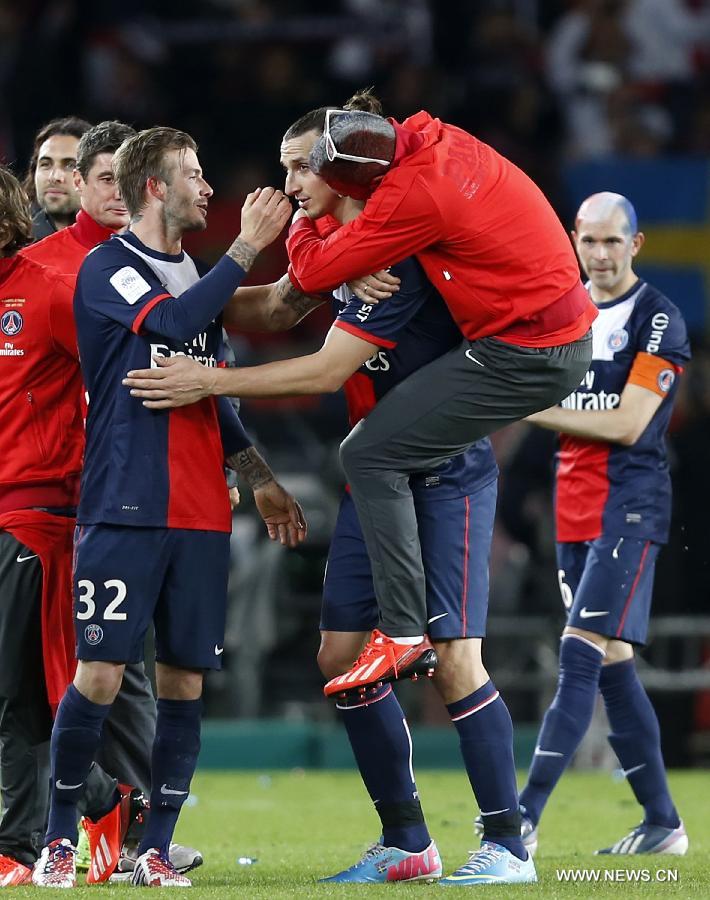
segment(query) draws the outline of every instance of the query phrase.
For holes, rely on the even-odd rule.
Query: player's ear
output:
[[[632,243],[632,256],[636,256],[645,242],[645,237],[644,233],[639,231],[633,236]]]
[[[166,195],[166,182],[156,176],[152,176],[147,179],[146,186],[148,192],[150,196],[160,200],[164,200]]]
[[[74,187],[80,194],[84,184],[84,180],[78,168],[75,167],[72,174]]]

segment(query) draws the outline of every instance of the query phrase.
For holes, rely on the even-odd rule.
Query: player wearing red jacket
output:
[[[299,209],[288,240],[293,286],[305,292],[323,291],[416,254],[431,283],[438,289],[465,338],[461,344],[397,384],[341,444],[341,457],[368,549],[381,616],[378,636],[368,643],[351,671],[328,682],[326,696],[361,692],[370,684],[396,680],[432,654],[426,630],[425,578],[409,476],[434,469],[495,430],[560,400],[579,383],[591,360],[591,324],[597,313],[581,284],[573,250],[557,218],[540,191],[520,170],[470,135],[421,113],[401,126],[374,114],[330,109],[324,130],[305,164],[340,193],[368,200],[359,218],[322,237],[308,217],[313,209]],[[180,366],[172,370],[140,371],[126,382],[150,401],[177,406],[204,395]],[[210,391],[229,394],[233,376],[243,388],[242,374],[218,373]],[[374,307],[365,303],[358,317],[365,324]],[[352,325],[347,332],[366,341],[367,333]],[[355,295],[367,301],[367,287]]]
[[[71,281],[16,253],[31,237],[31,222],[28,199],[11,171],[0,167],[0,414],[3,424],[0,434],[0,737],[2,748],[2,803],[4,811],[0,825],[0,885],[20,884],[29,880],[30,870],[39,850],[35,842],[43,827],[48,799],[48,781],[38,777],[46,755],[52,713],[74,671],[74,640],[67,610],[71,609],[71,550],[74,522],[70,515],[77,502],[83,449],[82,383],[73,324]]]

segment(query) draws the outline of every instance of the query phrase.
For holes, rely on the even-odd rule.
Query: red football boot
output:
[[[8,856],[0,854],[0,887],[15,886],[31,882],[31,868]]]
[[[97,884],[108,880],[118,865],[125,836],[132,821],[146,805],[141,791],[122,784],[118,786],[121,795],[119,802],[105,815],[95,823],[86,816],[82,820],[82,824],[87,834],[91,856],[91,861],[86,877],[86,884]]]
[[[376,688],[385,683],[407,678],[417,679],[419,675],[432,676],[438,662],[436,652],[427,636],[418,644],[400,644],[375,629],[370,639],[349,672],[330,680],[324,687],[325,696],[365,695],[368,688]]]

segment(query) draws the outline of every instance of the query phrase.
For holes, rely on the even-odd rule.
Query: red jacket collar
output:
[[[423,110],[406,119],[401,125],[393,118],[388,119],[395,129],[396,142],[395,147],[395,153],[392,163],[392,167],[396,166],[404,159],[413,155],[421,149],[429,146],[439,140],[441,129],[441,123],[439,119],[433,118]]]
[[[0,283],[6,280],[11,274],[15,267],[18,263],[20,258],[16,255],[8,257],[0,257]]]
[[[101,225],[92,218],[86,211],[82,209],[78,212],[75,223],[68,228],[76,241],[88,249],[91,249],[100,243],[108,239],[115,232]]]

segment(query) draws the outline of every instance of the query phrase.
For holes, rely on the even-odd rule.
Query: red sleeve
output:
[[[52,340],[55,345],[75,360],[79,359],[77,340],[73,308],[73,298],[75,282],[75,278],[71,276],[58,276],[54,281],[54,288],[52,292],[49,308],[49,321]]]
[[[330,290],[343,283],[390,266],[436,242],[441,238],[443,224],[440,212],[425,183],[415,177],[403,183],[386,180],[374,193],[359,216],[324,239],[319,236],[313,223],[307,218],[298,219],[291,227],[287,241],[287,246],[293,273],[302,290],[308,293]]]

